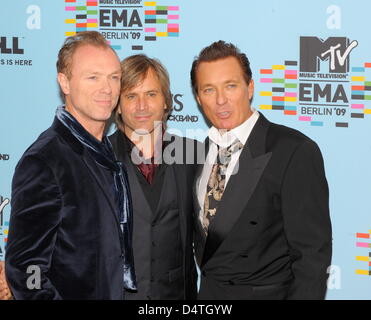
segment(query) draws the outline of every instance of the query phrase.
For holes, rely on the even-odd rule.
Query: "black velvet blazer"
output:
[[[96,164],[87,150],[56,118],[51,127],[41,134],[38,138],[24,154],[16,167],[12,185],[11,215],[6,256],[6,275],[12,291],[16,299],[123,299],[123,266],[121,240],[122,235],[120,229],[117,214],[117,208],[113,196],[111,173]]]

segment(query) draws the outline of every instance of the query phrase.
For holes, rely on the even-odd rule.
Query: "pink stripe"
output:
[[[370,247],[369,243],[359,242],[357,242],[356,245],[358,247],[364,247],[369,248]]]
[[[172,20],[176,20],[179,19],[179,15],[168,15],[167,18]]]
[[[87,23],[96,23],[99,21],[96,19],[87,19]]]
[[[297,70],[285,70],[285,74],[287,74],[294,75],[292,74],[297,75]]]
[[[179,10],[179,6],[168,6],[168,10],[174,11],[178,11]]]
[[[156,28],[145,28],[145,32],[156,32]]]
[[[353,104],[350,106],[354,109],[364,109],[364,104]]]
[[[286,97],[297,97],[297,94],[294,92],[287,92],[283,95]]]
[[[75,11],[76,9],[76,7],[74,7],[66,6],[65,9],[67,11]]]
[[[167,24],[168,28],[178,28],[179,26],[179,24],[168,24],[168,26]]]
[[[272,79],[270,78],[262,78],[261,77],[260,82],[265,83],[272,83]]]
[[[300,116],[299,119],[299,121],[312,121],[311,118],[312,117],[306,116]]]

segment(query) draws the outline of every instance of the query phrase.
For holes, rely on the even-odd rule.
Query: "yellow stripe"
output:
[[[76,32],[65,32],[65,36],[67,36],[67,37],[76,35]]]
[[[285,66],[283,65],[273,65],[272,68],[274,70],[285,70]]]
[[[270,105],[260,105],[260,107],[259,105],[260,109],[265,110],[272,110],[272,106]]]
[[[367,256],[356,256],[356,260],[359,261],[367,261],[368,262],[369,261],[369,257]]]
[[[153,2],[144,2],[144,5],[147,6],[156,6],[156,2],[152,1]]]
[[[361,275],[369,275],[369,271],[367,270],[361,270],[357,269],[356,272],[356,274]]]
[[[8,229],[4,230],[4,234],[7,235],[8,235],[8,230],[6,230]]]
[[[363,82],[365,81],[365,77],[361,76],[353,76],[351,79],[352,81]]]
[[[364,109],[364,114],[371,114],[371,109]],[[371,231],[371,230],[370,230]],[[371,232],[370,233],[371,233]]]
[[[284,97],[284,101],[290,102],[294,102],[298,100],[297,99],[296,97]]]
[[[75,24],[76,23],[76,19],[66,19],[65,22],[67,24]]]
[[[261,91],[260,94],[260,96],[272,96],[272,92],[265,91]]]
[[[95,28],[99,26],[98,25],[97,23],[87,23],[87,27],[91,28]]]
[[[156,36],[161,37],[167,37],[168,35],[168,33],[166,32],[156,32]]]

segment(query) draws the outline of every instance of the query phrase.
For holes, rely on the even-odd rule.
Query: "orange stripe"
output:
[[[272,74],[272,69],[261,69],[260,72],[260,74]]]
[[[145,15],[156,15],[156,11],[154,10],[145,10]]]
[[[97,2],[91,1],[93,2],[87,2],[87,6],[97,6]]]
[[[297,79],[297,75],[293,75],[287,74],[285,75],[285,79]]]
[[[77,23],[76,26],[78,28],[82,28],[87,27],[87,23]]]
[[[365,87],[363,86],[352,86],[352,88],[351,86],[352,90],[361,90],[361,91],[365,90]]]
[[[76,0],[65,0],[66,3],[72,3],[76,2]]]
[[[272,96],[272,101],[284,101],[284,97]]]
[[[370,234],[362,233],[357,233],[356,236],[358,238],[365,238],[369,239],[370,238]]]
[[[366,63],[363,65],[367,68],[371,68],[371,63]]]
[[[297,111],[293,110],[284,110],[284,114],[287,115],[297,115]]]
[[[7,242],[8,240],[8,238],[4,238],[4,242]]]
[[[175,32],[173,33],[179,32],[179,28],[168,28],[168,30],[166,31],[171,32]]]

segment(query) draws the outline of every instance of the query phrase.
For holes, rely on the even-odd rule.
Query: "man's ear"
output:
[[[199,105],[201,106],[200,98],[199,97],[197,93],[196,98],[196,99]]]
[[[70,92],[70,88],[69,79],[67,77],[64,73],[58,73],[57,78],[59,84],[62,91],[65,95],[68,95]]]
[[[249,101],[251,101],[253,97],[254,93],[254,80],[252,79],[251,78],[248,86],[248,89]]]

